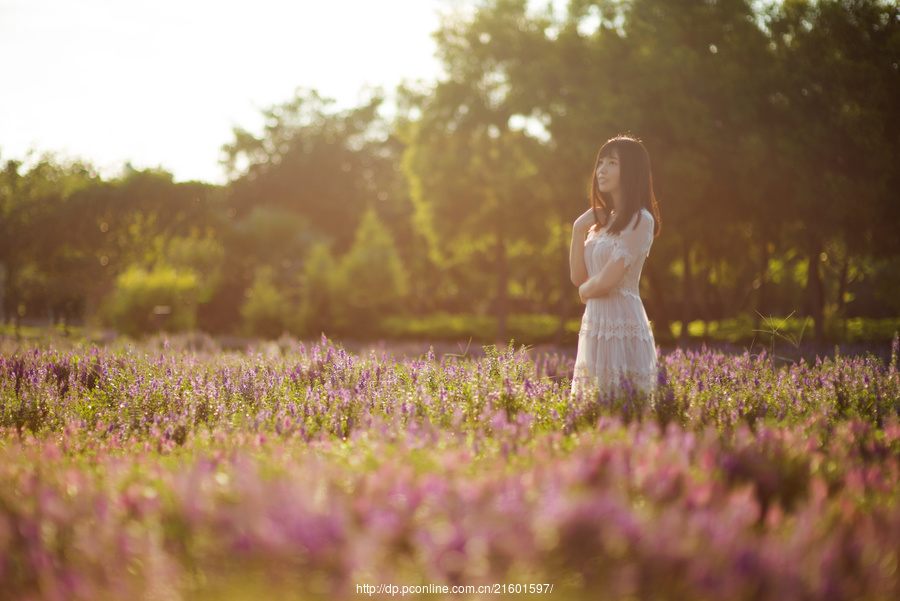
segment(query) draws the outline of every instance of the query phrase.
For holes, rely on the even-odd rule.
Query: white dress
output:
[[[652,391],[657,378],[657,353],[650,323],[639,295],[639,283],[642,266],[653,242],[654,220],[649,211],[641,209],[639,222],[637,213],[629,225],[617,234],[609,234],[605,227],[590,232],[584,246],[585,261],[589,278],[597,275],[606,263],[621,257],[625,259],[626,269],[624,276],[611,292],[601,297],[588,299],[580,328],[572,387],[573,394],[597,391],[602,395],[615,395],[627,380],[634,387],[648,393]]]

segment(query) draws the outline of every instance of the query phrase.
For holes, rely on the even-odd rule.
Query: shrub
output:
[[[368,333],[376,329],[377,317],[387,314],[396,314],[402,309],[408,286],[408,276],[397,251],[391,233],[378,218],[374,209],[369,209],[362,218],[352,246],[341,262],[341,275],[335,296],[349,325],[355,333]]]
[[[195,326],[198,284],[196,275],[190,270],[178,270],[161,264],[149,271],[139,266],[131,266],[118,277],[110,311],[112,324],[119,332],[135,337],[159,331],[174,332],[190,330]]]
[[[299,320],[302,332],[309,335],[316,335],[332,331],[336,325],[339,282],[340,276],[337,265],[329,250],[327,245],[319,243],[312,247],[305,261],[301,278],[301,283]]]
[[[241,309],[245,329],[249,335],[267,338],[276,338],[285,332],[294,329],[291,318],[291,306],[286,294],[275,285],[272,268],[267,266],[256,270],[252,286],[248,292],[249,296]]]

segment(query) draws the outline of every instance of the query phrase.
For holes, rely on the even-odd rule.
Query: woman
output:
[[[572,389],[573,394],[596,391],[603,395],[614,395],[620,383],[627,380],[649,394],[656,380],[657,366],[656,349],[651,327],[639,295],[638,286],[644,260],[660,229],[657,203],[653,191],[649,155],[639,139],[619,136],[608,141],[599,151],[592,180],[591,207],[574,222],[570,253],[570,274],[586,307],[581,326]]]

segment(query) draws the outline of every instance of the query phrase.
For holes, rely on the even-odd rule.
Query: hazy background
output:
[[[217,335],[436,339],[572,343],[582,309],[568,277],[567,254],[572,220],[586,208],[593,159],[605,140],[623,131],[642,137],[650,153],[663,227],[643,271],[642,296],[659,342],[795,340],[888,342],[900,324],[900,8],[887,0],[575,0],[546,3],[521,0],[368,2],[24,2],[0,1],[0,55],[6,59],[0,108],[0,320],[16,330],[21,324],[86,324],[136,336],[157,331],[206,331]]]
[[[440,71],[431,34],[438,26],[438,9],[464,5],[440,0],[346,0],[339,2],[267,0],[248,2],[237,0],[1,0],[0,5],[0,56],[6,57],[0,104],[0,150],[3,158],[23,157],[29,150],[54,150],[87,160],[113,174],[128,160],[136,167],[161,167],[173,173],[176,181],[197,180],[225,184],[225,175],[218,163],[220,146],[229,140],[233,125],[256,129],[261,125],[260,110],[290,97],[297,86],[312,87],[346,107],[355,105],[364,86],[392,89],[404,79],[435,80]]]

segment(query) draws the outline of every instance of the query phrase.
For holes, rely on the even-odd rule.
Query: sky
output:
[[[137,168],[161,168],[172,173],[177,181],[199,180],[224,184],[220,147],[232,140],[235,126],[257,132],[262,128],[261,110],[289,100],[299,86],[335,99],[340,109],[360,105],[369,87],[381,87],[389,94],[403,81],[434,82],[441,74],[431,33],[439,27],[439,13],[466,3],[453,0],[0,0],[0,56],[3,60],[3,74],[0,78],[0,162],[52,151],[60,160],[84,160],[96,166],[106,178],[118,175],[127,161]]]

